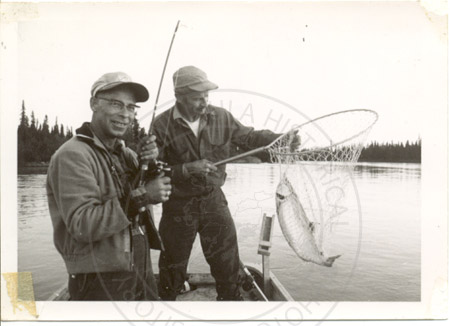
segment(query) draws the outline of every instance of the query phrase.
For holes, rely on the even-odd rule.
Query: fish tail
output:
[[[330,267],[331,267],[335,260],[341,256],[342,255],[338,255],[336,256],[328,257],[324,263],[325,266]]]

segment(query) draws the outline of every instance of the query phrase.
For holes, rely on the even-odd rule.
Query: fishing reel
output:
[[[256,288],[257,285],[261,289],[263,286],[263,277],[260,271],[253,267],[249,266],[243,266],[243,268],[240,280],[241,285],[243,290],[247,292],[251,290]]]
[[[147,175],[152,178],[153,178],[159,175],[163,172],[165,177],[166,176],[171,177],[172,170],[171,169],[166,162],[155,160],[149,164],[148,169]]]
[[[247,279],[245,279],[242,284],[242,288],[247,292],[253,289],[254,287],[254,285],[251,280]]]

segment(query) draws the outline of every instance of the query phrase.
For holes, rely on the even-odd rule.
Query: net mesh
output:
[[[369,133],[377,120],[378,116],[374,111],[366,110],[352,110],[335,113],[313,120],[296,127],[275,142],[269,149],[271,161],[280,165],[280,178],[287,177],[293,187],[310,222],[314,223],[317,231],[314,235],[318,248],[326,255],[330,250],[331,243],[327,241],[341,218],[348,212],[345,203],[354,165],[357,161]],[[299,136],[301,141],[299,146],[293,147],[293,142],[295,135]]]

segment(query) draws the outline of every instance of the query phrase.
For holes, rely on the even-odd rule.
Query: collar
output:
[[[91,125],[89,122],[85,122],[80,128],[76,129],[76,136],[81,140],[95,145],[109,152],[118,153],[120,153],[125,145],[123,140],[119,139],[116,139],[115,143],[112,149],[108,149],[105,145],[95,134],[92,130]]]
[[[76,133],[77,137],[88,138],[92,140],[94,140],[94,135],[93,133],[89,122],[84,122],[80,128],[76,129]]]
[[[183,119],[183,117],[180,112],[176,103],[173,110],[173,119],[175,120],[179,119]]]

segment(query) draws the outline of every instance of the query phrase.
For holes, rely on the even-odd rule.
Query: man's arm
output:
[[[168,162],[168,145],[167,141],[168,137],[161,132],[157,121],[154,126],[155,126],[154,131],[153,131],[156,137],[156,144],[159,152],[158,159],[163,162]],[[182,181],[189,179],[190,175],[184,163],[179,164],[170,165],[171,173],[171,182],[175,184]],[[167,122],[162,123],[167,125]]]
[[[104,198],[93,169],[94,163],[89,161],[89,158],[82,155],[77,151],[74,150],[70,151],[66,151],[55,157],[49,168],[49,175],[48,182],[58,209],[67,228],[69,233],[77,240],[85,243],[96,241],[106,238],[118,233],[128,226],[130,223],[121,206],[118,196],[118,194],[111,190],[109,198]]]
[[[245,126],[230,114],[231,127],[232,133],[232,143],[241,147],[248,150],[268,145],[269,144],[281,135],[273,132],[269,130],[255,130],[251,127]]]
[[[141,166],[145,163],[152,165],[158,156],[158,150],[155,136],[151,135],[141,139],[138,145],[138,154],[127,148],[124,149],[124,154],[131,158],[127,160],[129,165],[139,173],[138,180],[128,180],[136,189],[129,190],[121,200],[121,204],[128,216],[133,216],[137,215],[140,209],[148,204],[155,204],[169,200],[167,194],[171,192],[170,178],[162,174],[164,173],[153,174],[147,171],[147,175],[144,175],[144,180],[140,180],[142,171],[138,171]],[[137,178],[133,175],[133,179]]]

